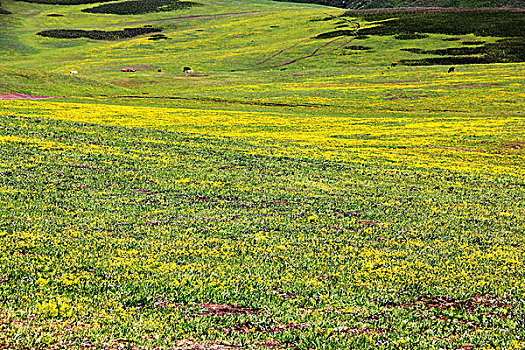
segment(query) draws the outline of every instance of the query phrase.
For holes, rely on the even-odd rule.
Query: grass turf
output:
[[[392,62],[429,55],[471,41],[497,42],[501,37],[431,33],[428,38],[407,40],[371,34],[366,37],[315,38],[339,25],[366,28],[374,23],[343,15],[341,10],[313,6],[247,1],[233,6],[216,0],[188,10],[127,16],[81,12],[90,5],[58,6],[2,2],[10,12],[0,65],[1,91],[62,97],[43,101],[0,101],[0,243],[1,343],[11,347],[154,347],[350,348],[523,348],[524,276],[523,260],[524,174],[522,63],[458,66],[452,75],[440,66],[391,66]],[[38,37],[36,32],[59,27],[112,31],[126,26],[160,26],[167,40],[152,41],[145,37],[103,42],[83,38],[68,40]],[[415,53],[400,50],[416,47],[427,52]],[[125,67],[136,68],[136,72],[120,72]],[[182,73],[184,65],[195,72]]]

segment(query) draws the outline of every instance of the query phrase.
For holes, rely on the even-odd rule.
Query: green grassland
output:
[[[525,176],[524,11],[389,12],[349,12],[333,7],[258,0],[198,0],[190,7],[169,1],[121,2],[40,0],[28,2],[3,0],[0,18],[0,93],[53,97],[40,100],[0,100],[0,349],[31,349],[521,349],[525,348]],[[147,28],[120,37],[125,28]],[[37,35],[52,30],[56,37]],[[87,36],[71,38],[71,32]]]

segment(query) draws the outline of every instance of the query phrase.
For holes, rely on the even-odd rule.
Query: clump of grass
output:
[[[142,35],[162,31],[158,28],[149,28],[142,27],[138,28],[124,28],[123,30],[115,31],[91,30],[65,29],[58,29],[42,31],[36,34],[45,37],[49,37],[63,39],[88,38],[94,40],[114,40],[130,38]]]
[[[153,40],[154,41],[168,39],[168,37],[163,34],[155,34],[151,36],[147,39],[149,40]]]
[[[480,45],[485,43],[485,41],[465,41],[460,43],[463,45]]]
[[[126,1],[115,3],[100,5],[95,7],[81,10],[84,12],[108,14],[127,15],[133,15],[156,12],[162,12],[186,9],[198,5],[197,3],[189,1],[169,0],[132,0],[130,1]]]
[[[345,46],[344,49],[353,50],[370,50],[373,48],[368,46],[354,45],[347,45],[349,46]]]

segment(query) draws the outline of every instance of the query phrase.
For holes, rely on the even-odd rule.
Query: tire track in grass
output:
[[[326,52],[318,52],[322,49],[341,39],[341,36],[328,42],[317,48],[311,53],[308,55],[300,57],[284,63],[264,68],[277,68],[292,64],[305,59],[323,55],[328,54],[337,50],[345,46],[351,42],[355,39],[355,37],[332,49]],[[279,51],[273,55],[264,60],[257,63],[257,65],[264,63],[293,48],[306,41],[308,39],[304,39],[294,45]],[[357,25],[354,31],[354,34],[357,34],[357,32],[360,28],[360,24],[356,23]]]
[[[303,43],[308,39],[305,39],[287,48],[283,49],[279,51],[273,55],[257,63],[258,65],[264,63],[281,54],[297,46],[302,43]]]
[[[342,38],[336,38],[321,46],[314,50],[311,54],[297,58],[287,62],[280,64],[272,66],[265,68],[277,68],[292,64],[305,59],[319,56],[331,53],[345,46],[354,40],[355,38],[350,39],[349,41],[345,41],[343,44],[336,47],[328,51],[324,52],[319,52],[320,50],[341,39]]]

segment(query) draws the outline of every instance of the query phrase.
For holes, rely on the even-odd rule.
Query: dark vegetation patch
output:
[[[42,31],[36,34],[44,37],[48,37],[64,39],[85,38],[96,40],[114,40],[130,38],[142,35],[162,31],[158,28],[148,28],[143,27],[139,28],[124,28],[123,30],[113,31],[91,30],[63,29],[48,30]]]
[[[525,41],[518,39],[503,39],[493,43],[487,44],[483,46],[473,47],[448,48],[444,49],[428,50],[416,48],[401,49],[405,51],[418,54],[428,54],[448,57],[429,58],[414,60],[401,60],[400,63],[406,65],[438,65],[461,64],[481,64],[500,63],[525,62]]]
[[[399,34],[394,37],[395,39],[400,40],[406,40],[421,39],[428,38],[428,35],[426,34],[414,33],[406,33],[404,34]]]
[[[449,56],[447,57],[429,58],[417,60],[400,60],[399,63],[404,65],[411,66],[417,66],[440,65],[448,65],[479,64],[483,64],[498,63],[482,56]]]
[[[443,56],[448,55],[470,55],[481,54],[485,52],[485,47],[477,47],[473,48],[469,47],[462,48],[450,48],[442,49],[428,50],[417,48],[404,48],[400,50],[418,54],[422,54],[439,55]]]
[[[356,30],[336,30],[334,31],[328,32],[317,35],[315,38],[320,39],[326,39],[338,37],[343,36],[351,36],[356,34]]]
[[[435,50],[426,50],[414,48],[404,50],[412,53],[437,55],[446,57],[429,58],[414,60],[401,60],[400,64],[412,65],[484,64],[495,63],[525,62],[525,12],[505,10],[496,11],[484,9],[480,10],[469,9],[455,10],[420,9],[416,10],[406,10],[386,11],[382,10],[362,11],[348,11],[341,17],[328,17],[324,20],[331,20],[348,17],[354,18],[358,17],[370,22],[377,22],[377,27],[358,29],[357,34],[366,36],[370,35],[391,36],[400,40],[424,39],[430,34],[441,34],[454,36],[442,40],[449,41],[458,41],[463,39],[457,35],[473,34],[479,36],[492,36],[505,38],[493,43],[487,44],[480,40],[463,41],[462,44],[467,47]],[[352,36],[356,34],[356,30],[344,30],[340,29],[316,35],[320,40],[342,36]]]
[[[163,34],[155,34],[151,36],[147,39],[150,40],[155,41],[167,39],[169,38]]]
[[[481,45],[485,43],[485,41],[465,41],[460,44],[466,45],[470,45],[472,46],[477,45]]]
[[[130,1],[126,1],[101,5],[95,7],[81,10],[84,11],[82,12],[108,14],[127,15],[133,15],[156,12],[162,12],[186,9],[198,5],[198,3],[189,1],[167,0],[132,0]]]
[[[54,13],[46,15],[49,17],[62,17],[65,15],[61,14],[57,14]]]
[[[453,11],[444,12],[436,9],[427,9],[414,11],[372,11],[362,12],[350,11],[345,13],[343,17],[358,17],[370,22],[388,20],[375,27],[359,29],[359,35],[380,35],[385,36],[412,33],[423,33],[457,35],[473,34],[477,36],[512,37],[525,37],[525,16],[523,12],[503,10],[499,11],[485,10]]]

